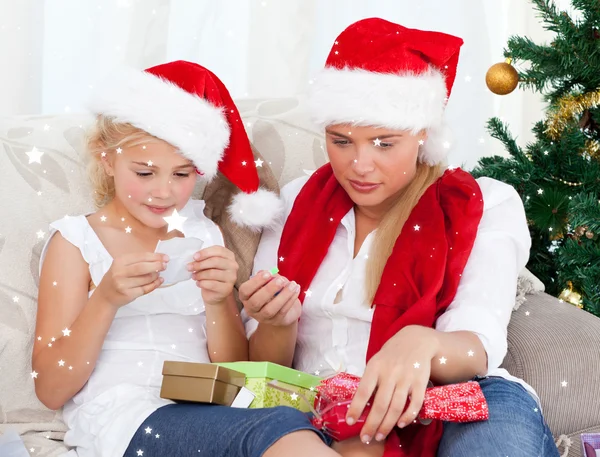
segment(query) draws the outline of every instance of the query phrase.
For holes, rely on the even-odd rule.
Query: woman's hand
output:
[[[300,291],[300,286],[279,275],[273,276],[269,271],[261,271],[240,286],[239,297],[248,315],[260,323],[275,326],[288,326],[298,321],[301,313],[301,304],[298,298]]]
[[[116,258],[96,289],[93,294],[99,294],[109,303],[117,307],[122,307],[143,295],[150,293],[161,285],[163,281],[159,276],[159,272],[164,270],[169,259],[166,255],[155,253],[133,253]]]
[[[231,295],[237,278],[238,265],[234,253],[222,246],[213,246],[199,251],[193,256],[195,261],[188,264],[188,270],[195,272],[192,276],[201,291],[204,302],[209,305],[221,305]]]
[[[395,426],[402,428],[415,420],[422,406],[431,371],[431,363],[438,350],[436,331],[430,328],[418,326],[406,326],[386,343],[378,353],[371,358],[367,365],[359,387],[348,410],[347,423],[354,424],[375,392],[371,409],[361,433],[361,441],[368,442],[374,438],[378,441],[383,441]]]

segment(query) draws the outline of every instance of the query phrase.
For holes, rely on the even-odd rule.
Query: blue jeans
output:
[[[555,445],[552,434],[544,420],[537,402],[520,384],[497,377],[491,377],[478,380],[489,406],[489,420],[484,422],[464,423],[444,423],[444,432],[438,451],[438,457],[559,457],[559,453]]]
[[[287,407],[279,407],[264,409],[241,409],[209,404],[178,403],[161,407],[148,417],[138,429],[123,457],[189,457],[261,457],[265,451],[281,438],[290,433],[301,430],[312,430],[325,440],[324,436],[313,427],[307,415],[297,410]]]

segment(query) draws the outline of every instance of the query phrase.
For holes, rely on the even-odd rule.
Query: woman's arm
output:
[[[456,295],[447,309],[437,320],[435,328],[443,333],[455,334],[470,333],[478,338],[486,356],[486,368],[484,374],[498,368],[501,364],[507,352],[507,329],[515,303],[518,275],[527,263],[531,241],[522,201],[516,191],[509,185],[487,178],[481,178],[477,180],[482,191],[485,206],[474,245],[460,280]],[[442,372],[453,364],[447,354],[447,363],[441,366],[433,360],[432,368],[440,368]],[[479,354],[474,350],[476,359]],[[440,336],[446,340],[445,335]]]
[[[427,359],[413,362],[421,364],[426,363],[430,364],[430,379],[437,385],[449,384],[468,381],[476,376],[484,376],[487,372],[487,356],[483,345],[477,335],[468,331],[444,332],[421,326],[407,326],[390,339],[384,346],[390,345],[400,351],[408,345],[418,346],[423,345],[425,350],[421,351],[415,351],[415,353],[424,354]]]
[[[249,353],[251,361],[269,361],[286,366],[291,366],[293,360],[297,336],[298,320],[301,310],[300,305],[293,293],[294,283],[290,286],[290,279],[272,275],[268,272],[278,264],[278,251],[283,227],[283,223],[280,227],[264,229],[255,257],[252,278],[241,286],[240,293],[240,299],[244,305],[243,313],[246,326],[246,332],[249,337]],[[281,198],[284,203],[284,220],[289,215],[296,197],[309,178],[305,176],[288,183],[281,190]],[[273,300],[274,295],[288,287],[292,287],[276,296]],[[282,281],[279,285],[278,280]]]
[[[252,335],[249,340],[250,352],[250,360],[255,361],[268,361],[285,366],[291,367],[293,361],[297,336],[297,330],[298,324],[296,322],[287,326],[280,326],[264,324],[259,324],[256,331]]]
[[[37,319],[32,362],[36,394],[41,402],[50,409],[59,409],[81,389],[88,380],[94,368],[106,335],[116,313],[117,307],[111,305],[98,294],[94,294],[88,299],[90,277],[87,265],[78,249],[57,233],[50,242],[43,266],[40,278]]]

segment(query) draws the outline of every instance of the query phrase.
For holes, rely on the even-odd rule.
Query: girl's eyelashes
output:
[[[142,177],[148,177],[152,175],[154,173],[150,172],[135,172],[137,176]],[[190,174],[189,173],[177,172],[179,173],[175,173],[174,175],[179,178],[186,178],[190,176]]]

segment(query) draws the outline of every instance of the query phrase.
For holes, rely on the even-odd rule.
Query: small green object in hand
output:
[[[279,271],[280,270],[276,267],[274,267],[270,270],[269,271],[272,275],[276,275]]]

